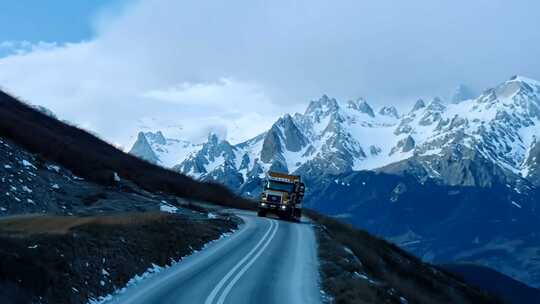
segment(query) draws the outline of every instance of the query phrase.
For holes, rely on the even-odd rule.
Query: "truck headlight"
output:
[[[263,206],[266,206],[266,203],[263,202],[259,205]]]
[[[282,205],[281,208],[283,210],[285,210],[287,207],[288,206]]]

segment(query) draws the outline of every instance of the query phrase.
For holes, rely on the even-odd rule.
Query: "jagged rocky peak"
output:
[[[526,84],[532,87],[537,87],[535,88],[540,89],[540,81],[524,76],[518,75],[514,75],[507,81],[505,83],[513,82],[517,82],[521,83]]]
[[[215,176],[222,174],[228,170],[230,165],[229,163],[235,159],[234,147],[226,140],[220,139],[216,133],[210,132],[206,141],[199,150],[192,153],[183,161],[178,165],[174,166],[173,169],[180,172],[206,178],[206,174],[210,173],[209,171],[216,170],[220,172],[214,172]],[[223,177],[224,182],[226,179],[228,185],[233,185],[232,181],[227,178]]]
[[[289,125],[294,124],[292,116],[290,114],[286,114],[282,116],[278,118],[278,119],[274,125],[282,127],[291,126]]]
[[[398,118],[400,117],[398,112],[396,108],[393,106],[384,106],[379,110],[379,114],[385,116],[393,117],[394,118]]]
[[[147,139],[152,142],[157,144],[164,145],[167,143],[165,138],[161,131],[158,131],[154,133],[152,132],[145,132],[144,134],[146,138]]]
[[[374,112],[372,108],[367,102],[364,98],[359,98],[355,100],[349,100],[347,103],[347,107],[369,115],[370,117],[374,117],[375,116]]]
[[[339,108],[339,106],[335,98],[329,98],[325,93],[322,97],[317,100],[312,100],[306,110],[305,114],[321,113],[325,113],[334,112]]]
[[[427,110],[431,111],[435,111],[440,112],[444,111],[446,107],[442,101],[439,97],[434,97],[428,105],[427,108]]]
[[[420,121],[419,122],[420,125],[425,126],[431,125],[436,122],[440,121],[442,117],[442,113],[445,111],[446,107],[443,103],[441,99],[437,97],[436,97],[432,99],[432,100],[427,106],[423,115]]]
[[[414,112],[425,107],[426,107],[425,103],[423,99],[418,99],[415,103],[411,111],[412,112]]]
[[[503,83],[496,88],[495,91],[497,98],[508,98],[520,92],[526,94],[539,93],[540,89],[540,82],[523,76],[512,76],[509,80]]]
[[[215,145],[219,143],[220,141],[220,140],[217,134],[213,132],[209,132],[207,140],[207,143],[213,144]]]
[[[271,163],[273,159],[275,159],[277,155],[280,155],[283,151],[281,144],[280,133],[279,126],[278,128],[275,123],[270,130],[266,134],[264,138],[262,149],[260,154],[261,156],[261,161],[264,163]]]
[[[338,113],[333,113],[326,127],[323,132],[324,134],[329,133],[339,133],[342,128],[340,124],[344,122],[344,118]]]
[[[463,84],[459,84],[454,90],[450,98],[450,102],[456,104],[466,100],[472,99],[476,97],[476,95],[474,91],[469,87]]]
[[[308,141],[302,133],[298,128],[293,119],[288,113],[278,120],[275,124],[275,126],[279,126],[280,130],[282,133],[283,139],[285,143],[285,147],[288,151],[297,152],[301,150],[306,144],[307,146]]]
[[[156,164],[159,160],[157,156],[152,149],[148,141],[146,136],[144,132],[139,132],[137,138],[137,139],[133,146],[129,152],[129,153],[145,160],[152,163]]]
[[[234,148],[228,141],[219,137],[216,133],[210,132],[208,136],[207,142],[203,145],[202,150],[207,152],[208,156],[212,160],[216,158],[225,154],[229,157],[232,157]]]
[[[390,155],[391,155],[397,152],[405,153],[410,151],[414,149],[416,147],[416,143],[414,139],[409,135],[408,136],[398,141],[398,142],[395,147],[393,147],[390,153]]]
[[[415,142],[413,138],[409,135],[410,136],[407,136],[404,142],[402,151],[404,152],[408,152],[415,148]]]

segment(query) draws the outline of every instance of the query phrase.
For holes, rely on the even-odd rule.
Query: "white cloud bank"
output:
[[[210,130],[236,141],[253,136],[268,128],[278,115],[303,109],[308,100],[324,93],[344,99],[365,95],[379,105],[387,101],[409,105],[416,96],[446,94],[454,85],[463,82],[482,89],[515,74],[524,74],[540,79],[540,33],[539,2],[520,0],[511,2],[499,0],[457,1],[392,1],[388,0],[350,1],[192,1],[150,0],[134,2],[119,14],[103,14],[95,21],[95,37],[86,41],[62,45],[48,44],[24,46],[22,51],[0,59],[0,86],[31,102],[46,106],[62,117],[94,131],[111,141],[129,145],[139,129],[164,128],[170,133],[199,141]]]

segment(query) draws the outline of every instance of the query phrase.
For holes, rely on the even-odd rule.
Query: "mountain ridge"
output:
[[[201,145],[194,145],[182,140],[184,150],[179,152],[168,147],[173,144],[155,139],[158,133],[141,133],[150,144],[145,144],[142,138],[138,138],[130,153],[204,180],[223,175],[224,170],[233,170],[242,175],[237,189],[255,177],[253,172],[259,172],[260,179],[268,169],[286,172],[313,175],[321,173],[339,174],[358,170],[379,170],[388,172],[407,163],[406,160],[413,160],[422,167],[414,170],[424,174],[419,179],[431,178],[440,180],[442,184],[489,186],[492,182],[487,174],[455,173],[460,170],[478,171],[487,170],[502,181],[511,184],[540,184],[536,163],[536,154],[540,153],[540,146],[536,141],[536,135],[540,130],[540,82],[520,76],[515,76],[496,87],[485,91],[478,98],[446,103],[437,97],[426,103],[420,98],[408,113],[400,115],[393,106],[383,106],[376,112],[365,99],[350,100],[343,104],[326,95],[310,102],[304,113],[286,114],[278,119],[269,130],[250,140],[234,145],[225,140],[207,142]],[[473,159],[472,163],[483,164],[481,169],[467,169],[469,165],[465,164],[456,168],[435,161],[436,156],[442,159],[458,158]],[[218,155],[209,156],[211,144],[229,146],[217,163]],[[141,144],[154,153],[156,158],[148,151],[140,151]]]

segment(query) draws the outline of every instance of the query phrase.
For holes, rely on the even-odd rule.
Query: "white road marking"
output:
[[[194,257],[187,257],[188,261],[182,261],[176,266],[177,268],[164,275],[154,278],[156,279],[145,284],[141,284],[135,288],[135,291],[129,296],[123,299],[119,299],[118,297],[114,297],[110,300],[105,301],[104,303],[129,303],[136,302],[142,295],[147,293],[152,290],[155,290],[157,287],[165,282],[197,265],[203,261],[218,253],[220,249],[229,244],[228,242],[237,238],[249,229],[247,229],[248,224],[244,225],[230,237],[226,241],[222,240],[209,250],[212,251],[203,259],[190,259]],[[197,253],[204,255],[206,251],[201,251]]]
[[[276,221],[275,229],[264,245],[258,252],[237,274],[229,283],[226,287],[218,300],[217,304],[223,304],[227,296],[236,283],[242,276],[251,266],[264,251],[273,239],[279,227],[279,222]]]
[[[210,294],[206,299],[204,303],[207,304],[212,304],[217,295],[223,286],[236,271],[239,268],[251,257],[264,242],[267,238],[273,229],[273,228],[278,226],[277,222],[267,219],[266,220],[270,222],[270,226],[261,239],[244,258],[233,267],[220,281],[214,288]]]

